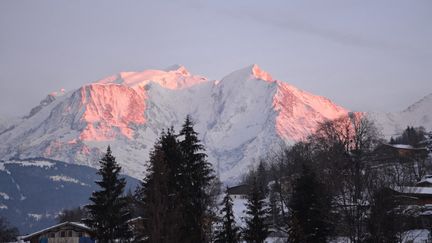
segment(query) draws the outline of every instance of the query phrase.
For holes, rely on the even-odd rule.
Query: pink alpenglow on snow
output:
[[[122,135],[129,139],[133,138],[134,132],[131,125],[143,125],[146,121],[145,115],[147,95],[146,86],[151,83],[155,83],[165,88],[174,90],[187,88],[208,81],[206,78],[192,75],[182,66],[176,65],[166,70],[147,70],[140,72],[122,72],[117,75],[113,75],[81,88],[82,102],[85,110],[82,119],[87,122],[87,126],[81,134],[79,139],[89,141],[102,141],[115,140],[117,136]]]
[[[64,95],[66,91],[64,88],[62,88],[58,91],[54,91],[49,94],[51,96],[56,97]]]
[[[173,126],[178,129],[186,115],[190,114],[197,123],[196,128],[207,149],[210,161],[218,163],[222,180],[237,180],[241,171],[247,170],[253,161],[283,142],[290,143],[300,140],[314,132],[318,123],[347,114],[347,110],[334,104],[328,99],[302,91],[285,82],[273,79],[271,75],[256,65],[251,65],[231,73],[219,81],[211,81],[201,76],[193,75],[183,66],[176,65],[164,70],[147,70],[139,72],[122,72],[89,84],[59,96],[49,96],[30,112],[30,115],[17,122],[11,129],[0,133],[0,138],[4,142],[0,149],[0,156],[4,158],[16,156],[15,151],[18,146],[23,157],[43,157],[85,165],[98,166],[97,161],[108,143],[115,146],[117,155],[126,174],[142,178],[142,170],[135,170],[143,165],[154,142],[163,128]]]
[[[101,80],[97,83],[115,83],[125,85],[134,88],[143,87],[151,82],[156,83],[165,88],[172,89],[182,89],[190,87],[200,83],[209,81],[204,77],[192,75],[189,72],[184,66],[176,65],[164,70],[147,70],[140,72],[122,72],[115,76],[111,76]]]
[[[82,118],[88,124],[80,136],[80,140],[86,140],[103,141],[116,139],[118,135],[122,135],[130,139],[133,137],[133,130],[130,125],[137,124],[144,124],[146,120],[144,116],[146,93],[144,89],[139,91],[123,85],[113,84],[105,83],[107,84],[93,84],[87,85],[81,88],[81,100],[84,111]]]
[[[252,72],[253,76],[257,79],[260,79],[265,81],[270,82],[274,81],[271,75],[265,71],[263,71],[257,64],[253,64],[255,65],[252,65]]]
[[[296,88],[282,81],[277,81],[278,88],[273,100],[273,107],[278,114],[276,118],[276,129],[279,135],[286,140],[293,139],[298,141],[303,139],[314,131],[319,123],[328,120],[332,120],[348,114],[349,111],[341,107],[336,105],[326,98],[314,95]]]
[[[50,142],[49,146],[47,146],[43,154],[46,157],[52,157],[53,154],[56,154],[57,151],[61,150],[63,145],[60,141],[54,140]]]

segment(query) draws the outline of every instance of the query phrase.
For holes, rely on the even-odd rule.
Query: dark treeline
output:
[[[413,127],[408,126],[403,132],[401,135],[395,138],[391,137],[390,140],[390,144],[403,144],[410,145],[415,147],[422,146],[425,140],[426,140],[426,136],[428,135],[423,127]]]
[[[234,213],[232,197],[226,192],[218,206],[216,198],[221,194],[221,185],[206,157],[205,149],[199,140],[191,119],[187,117],[180,131],[176,133],[173,128],[165,129],[156,141],[150,154],[145,177],[136,191],[124,193],[125,181],[120,175],[120,168],[109,148],[100,162],[101,166],[99,173],[101,180],[96,182],[102,190],[94,192],[90,198],[91,203],[85,207],[65,211],[59,217],[59,221],[83,221],[95,230],[97,239],[101,242],[121,241],[126,242],[262,242],[269,236],[279,237],[289,242],[327,242],[337,237],[344,237],[352,242],[401,242],[402,233],[411,229],[431,227],[430,222],[417,219],[422,210],[421,206],[414,207],[397,193],[407,186],[412,186],[431,171],[428,153],[421,149],[416,153],[400,155],[383,139],[373,122],[360,115],[350,115],[336,120],[321,123],[315,133],[304,140],[262,159],[256,168],[245,175],[244,183],[248,188],[244,225],[240,228]],[[401,136],[393,138],[389,143],[396,144],[405,143],[417,148],[431,145],[424,129],[408,127]]]
[[[90,198],[91,203],[83,208],[64,211],[60,217],[60,221],[71,220],[83,221],[93,229],[99,242],[111,242],[115,241],[126,242],[209,242],[214,241],[213,224],[216,220],[216,198],[220,193],[220,184],[214,173],[210,163],[206,159],[205,149],[198,139],[198,134],[194,131],[192,119],[188,115],[178,135],[172,127],[163,131],[152,149],[147,166],[146,176],[135,192],[124,193],[125,181],[119,174],[121,169],[108,147],[107,152],[100,162],[101,167],[98,173],[102,179],[96,182],[102,190],[94,192]]]
[[[248,174],[244,181],[250,185],[251,178],[259,177],[267,187],[264,192],[269,198],[269,221],[272,232],[284,232],[290,242],[328,242],[331,238],[344,237],[353,242],[402,242],[402,232],[420,228],[427,229],[431,227],[430,221],[418,218],[424,208],[413,205],[401,196],[400,192],[419,181],[424,176],[431,172],[431,162],[427,151],[420,149],[417,153],[399,154],[383,139],[373,122],[362,116],[353,115],[320,124],[316,132],[305,140],[261,160],[259,166]],[[408,144],[418,148],[430,144],[424,129],[408,127],[401,136],[391,139],[392,144]]]
[[[6,218],[0,217],[0,242],[12,242],[16,240],[18,235],[18,230],[17,228],[10,225],[9,226],[9,222],[5,219]]]
[[[164,131],[156,143],[151,153],[146,177],[137,193],[138,200],[142,202],[144,213],[144,233],[141,239],[150,242],[207,242],[211,240],[212,223],[215,216],[212,209],[217,194],[214,187],[216,180],[210,163],[206,160],[206,156],[203,145],[199,141],[191,120],[188,115],[178,135],[172,128]]]

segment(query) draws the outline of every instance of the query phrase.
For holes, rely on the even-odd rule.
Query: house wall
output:
[[[62,238],[48,238],[48,243],[79,243],[79,237],[64,237]]]
[[[86,237],[91,238],[90,234],[87,232],[78,230],[68,229],[58,229],[56,230],[47,232],[43,234],[36,236],[35,237],[31,239],[30,243],[42,243],[40,242],[47,243],[79,243],[79,239],[82,237]],[[63,236],[62,234],[63,231]]]
[[[247,199],[247,195],[235,194],[231,194],[228,196],[230,196],[232,200],[239,199]]]
[[[428,204],[432,204],[432,198],[423,198],[419,200],[420,204],[423,205]]]

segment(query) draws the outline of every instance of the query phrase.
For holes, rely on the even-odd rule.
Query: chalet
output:
[[[426,187],[410,187],[406,186],[408,187],[402,187],[395,190],[399,195],[404,197],[407,199],[409,199],[410,203],[408,204],[415,205],[423,206],[426,205],[432,205],[432,188]]]
[[[414,147],[410,145],[402,144],[383,144],[377,148],[376,152],[381,152],[381,154],[386,154],[389,156],[398,156],[403,158],[410,157],[418,157],[418,156],[422,157],[427,156],[428,153],[427,148],[423,147]]]
[[[28,235],[24,236],[21,238],[24,242],[35,243],[95,243],[94,234],[90,228],[85,225],[81,223],[73,222],[64,222]]]
[[[233,199],[242,199],[246,198],[250,190],[250,189],[249,185],[243,184],[244,185],[240,185],[227,188],[227,192],[231,197]]]

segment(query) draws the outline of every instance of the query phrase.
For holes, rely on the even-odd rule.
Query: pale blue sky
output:
[[[277,79],[283,80],[310,92],[328,97],[337,103],[350,109],[362,111],[390,111],[401,110],[432,91],[432,1],[372,0],[353,1],[345,0],[305,1],[254,1],[250,0],[236,1],[142,1],[134,0],[113,1],[103,0],[82,1],[41,0],[37,1],[1,0],[0,8],[0,115],[21,115],[26,113],[50,92],[63,88],[70,90],[103,77],[122,71],[137,71],[152,68],[164,68],[176,63],[184,64],[192,73],[204,75],[212,79],[219,79],[234,70],[256,63]]]

